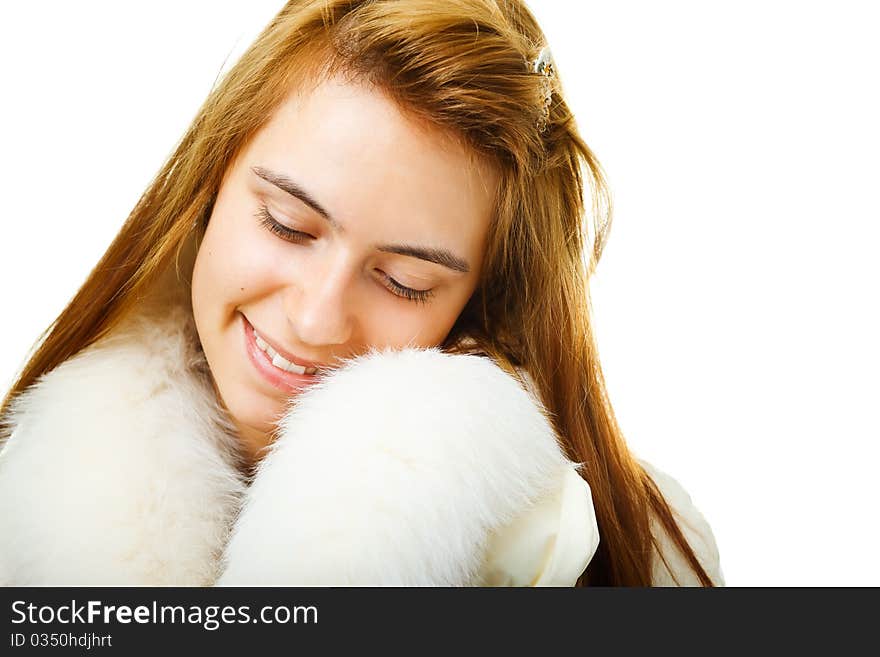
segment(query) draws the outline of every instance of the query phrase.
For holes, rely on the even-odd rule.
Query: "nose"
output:
[[[340,260],[325,267],[308,267],[299,272],[294,283],[287,288],[283,301],[284,311],[295,343],[313,348],[312,356],[327,352],[327,348],[347,344],[352,338],[354,315],[350,297],[352,275],[344,261]]]

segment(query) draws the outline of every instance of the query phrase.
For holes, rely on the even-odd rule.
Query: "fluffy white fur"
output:
[[[436,349],[375,352],[335,372],[333,378],[303,394],[283,421],[283,437],[262,463],[226,552],[229,563],[220,584],[295,584],[468,585],[476,582],[490,536],[558,486],[570,464],[558,445],[550,425],[522,387],[489,360],[478,356],[448,355]]]
[[[231,439],[208,382],[198,375],[201,354],[195,350],[184,311],[176,309],[165,322],[136,321],[111,339],[95,345],[57,367],[18,398],[10,420],[15,429],[0,455],[0,582],[22,585],[211,585],[244,486],[232,459]]]
[[[451,356],[436,350],[375,351],[351,362],[292,402],[279,427],[279,435],[249,486],[239,472],[234,432],[215,395],[188,310],[175,309],[162,320],[133,319],[124,330],[86,350],[43,377],[17,399],[9,419],[14,431],[0,453],[0,583],[8,585],[283,585],[335,584],[466,585],[480,583],[486,547],[528,509],[557,490],[572,466],[560,449],[538,402],[492,362],[476,356]],[[657,484],[704,538],[695,545],[711,576],[721,578],[712,532],[682,490],[667,474]]]

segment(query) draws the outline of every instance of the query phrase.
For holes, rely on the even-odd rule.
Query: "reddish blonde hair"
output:
[[[601,538],[599,549],[577,584],[650,586],[657,538],[649,530],[652,513],[706,586],[713,585],[678,526],[659,489],[629,451],[608,399],[591,324],[589,278],[598,263],[610,224],[611,202],[600,164],[579,135],[556,75],[546,129],[540,130],[544,98],[540,76],[526,66],[547,42],[535,19],[521,0],[303,0],[286,4],[210,94],[172,155],[141,197],[118,234],[77,294],[45,332],[0,407],[0,419],[6,416],[11,400],[45,373],[109,333],[146,300],[157,298],[167,285],[187,286],[190,270],[181,277],[178,258],[200,240],[226,169],[289,93],[337,73],[378,87],[414,116],[454,135],[499,169],[500,183],[479,285],[442,347],[451,352],[473,350],[473,343],[513,375],[519,367],[530,374],[570,459],[585,463],[583,474],[591,487]],[[0,422],[0,441],[7,439],[12,428]]]

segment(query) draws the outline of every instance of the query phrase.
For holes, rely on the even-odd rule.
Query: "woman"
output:
[[[367,2],[315,0],[287,4],[215,90],[90,277],[50,329],[2,404],[0,468],[0,580],[8,583],[305,584],[722,585],[716,542],[708,525],[677,482],[629,453],[606,396],[589,320],[588,281],[607,237],[609,204],[600,166],[577,132],[539,27],[521,2],[403,0]],[[591,193],[592,245],[582,198]]]

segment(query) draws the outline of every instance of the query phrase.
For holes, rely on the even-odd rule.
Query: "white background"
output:
[[[877,551],[878,369],[878,190],[880,142],[877,67],[880,51],[869,3],[759,2],[720,3],[532,0],[531,6],[544,27],[582,132],[607,171],[617,208],[610,240],[593,285],[597,334],[612,401],[632,450],[679,479],[712,525],[729,585],[880,585]],[[0,110],[0,276],[4,282],[0,383],[6,391],[34,340],[81,285],[192,118],[220,72],[229,66],[283,3],[274,1],[163,0],[150,3],[58,2],[0,3],[0,60],[3,68]]]

